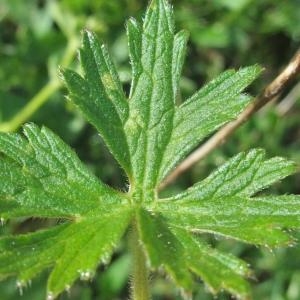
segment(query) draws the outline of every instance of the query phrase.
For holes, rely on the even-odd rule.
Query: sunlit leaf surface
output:
[[[61,70],[61,75],[69,91],[69,98],[101,135],[107,146],[127,175],[130,186],[128,193],[123,193],[106,186],[85,167],[73,150],[51,131],[32,124],[24,125],[23,134],[0,134],[0,213],[1,221],[14,218],[52,218],[57,222],[51,227],[25,234],[8,235],[0,238],[0,279],[15,275],[21,285],[46,269],[50,270],[48,282],[48,299],[53,299],[74,283],[76,279],[89,280],[94,276],[97,266],[102,263],[106,264],[118,243],[129,227],[134,224],[138,231],[139,241],[148,260],[147,264],[152,269],[162,269],[180,287],[190,292],[193,288],[193,279],[200,277],[212,292],[216,293],[224,289],[241,298],[249,298],[249,285],[246,279],[251,275],[248,265],[232,255],[215,249],[201,237],[202,233],[240,240],[252,244],[269,246],[290,245],[294,242],[285,229],[300,227],[300,197],[293,195],[265,195],[260,192],[295,171],[295,164],[285,159],[276,157],[267,159],[263,150],[257,149],[238,154],[202,181],[182,193],[170,198],[159,199],[157,188],[166,175],[194,148],[206,137],[228,122],[236,118],[252,99],[242,91],[261,73],[261,67],[255,66],[226,71],[178,106],[176,100],[180,92],[179,81],[186,51],[187,35],[185,31],[175,33],[172,7],[164,0],[153,0],[149,6],[142,24],[132,18],[127,24],[127,31],[132,72],[132,81],[129,99],[125,97],[116,69],[106,49],[92,32],[84,31],[80,57],[83,72],[82,76],[71,70]]]

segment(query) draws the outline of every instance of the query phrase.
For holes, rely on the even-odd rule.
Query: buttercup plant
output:
[[[20,287],[46,269],[51,268],[47,288],[47,299],[51,300],[70,287],[77,279],[88,280],[92,278],[98,265],[107,262],[126,231],[132,253],[132,299],[150,299],[148,278],[150,271],[160,268],[172,279],[175,285],[191,295],[195,284],[194,278],[200,277],[213,294],[225,289],[238,298],[247,299],[251,297],[247,278],[252,274],[247,264],[233,255],[219,251],[208,244],[200,235],[205,233],[268,247],[286,246],[294,244],[293,238],[283,229],[300,228],[300,195],[263,195],[258,193],[272,184],[295,172],[295,164],[283,158],[276,157],[267,159],[263,150],[256,149],[238,154],[206,178],[180,194],[167,198],[158,198],[159,185],[179,162],[206,137],[228,122],[235,119],[251,101],[252,97],[242,92],[260,74],[261,68],[255,65],[235,71],[231,70],[224,72],[193,95],[179,106],[175,104],[179,89],[179,80],[183,65],[188,35],[184,30],[175,34],[172,8],[166,0],[153,0],[149,5],[142,25],[132,18],[126,23],[132,72],[132,83],[128,100],[124,93],[116,70],[105,47],[101,46],[94,34],[88,31],[84,31],[80,59],[84,77],[71,70],[61,70],[61,75],[69,91],[69,98],[101,135],[107,146],[127,175],[129,184],[129,190],[123,193],[105,185],[88,170],[69,146],[47,128],[29,124],[24,126],[24,134],[0,133],[0,216],[2,221],[13,218],[28,217],[61,219],[57,225],[31,233],[3,236],[0,240],[0,278],[16,276]]]

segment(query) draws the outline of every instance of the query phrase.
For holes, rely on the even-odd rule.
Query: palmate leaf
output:
[[[117,192],[104,185],[83,165],[75,154],[68,146],[49,130],[45,128],[39,129],[36,125],[29,124],[24,127],[25,138],[18,134],[0,134],[0,152],[4,154],[4,158],[0,160],[0,174],[2,179],[0,182],[0,195],[1,199],[0,206],[0,215],[2,218],[15,217],[26,217],[30,216],[39,217],[52,217],[77,218],[105,204],[103,209],[107,209],[107,205],[114,203],[120,203],[122,200]]]
[[[241,91],[251,83],[258,75],[261,71],[261,68],[257,66],[251,66],[240,70],[236,72],[232,70],[227,71],[220,75],[176,109],[174,120],[174,127],[170,141],[165,152],[162,164],[160,170],[160,180],[162,180],[172,168],[203,139],[208,135],[230,120],[234,119],[249,103],[251,97],[247,95],[241,94]],[[219,105],[223,102],[223,106]]]
[[[242,91],[261,73],[261,67],[255,66],[226,71],[178,106],[175,101],[179,94],[179,82],[186,50],[187,34],[184,30],[175,34],[173,11],[166,0],[152,0],[149,6],[142,24],[132,19],[127,22],[127,31],[132,72],[132,83],[128,100],[124,94],[118,75],[106,48],[101,45],[93,33],[85,31],[80,55],[83,77],[71,70],[61,70],[61,75],[69,90],[69,98],[101,135],[107,146],[128,176],[130,187],[127,193],[122,193],[105,185],[84,166],[73,151],[64,142],[48,129],[31,124],[24,126],[24,134],[0,134],[0,219],[36,217],[55,219],[54,226],[26,234],[3,236],[0,240],[0,277],[17,276],[20,286],[47,268],[51,270],[48,282],[48,299],[54,298],[74,283],[77,278],[88,279],[93,276],[98,265],[102,262],[106,263],[117,244],[129,227],[137,233],[138,238],[134,246],[144,251],[149,269],[162,269],[180,287],[191,292],[194,286],[193,277],[200,277],[214,294],[224,289],[241,298],[249,298],[249,284],[246,279],[252,275],[246,263],[233,256],[213,248],[200,237],[201,233],[209,233],[258,245],[275,246],[293,244],[293,239],[283,230],[300,227],[300,197],[293,195],[263,195],[258,193],[275,182],[293,173],[296,169],[293,163],[282,158],[266,159],[264,151],[257,149],[237,155],[205,179],[179,195],[164,199],[158,197],[158,186],[163,179],[198,143],[226,123],[236,118],[252,99]]]
[[[34,125],[24,126],[24,132],[26,139],[17,134],[0,134],[0,148],[5,157],[0,161],[1,165],[0,173],[2,178],[0,200],[0,218],[23,217],[38,217],[63,218],[71,221],[40,232],[17,236],[10,236],[0,239],[0,278],[16,274],[21,282],[26,282],[49,266],[55,266],[49,280],[49,293],[55,296],[72,284],[78,276],[92,276],[100,260],[107,260],[117,242],[125,231],[130,221],[131,209],[124,201],[118,193],[103,184],[89,172],[79,160],[73,151],[48,129],[44,128],[40,129]]]
[[[208,232],[238,239],[247,242],[271,247],[291,243],[291,238],[280,228],[297,228],[300,224],[300,207],[299,196],[292,195],[278,196],[268,196],[250,197],[255,193],[265,188],[272,183],[289,175],[295,171],[294,163],[281,158],[264,159],[264,150],[255,149],[247,153],[240,153],[204,180],[185,192],[176,196],[159,202],[160,210],[169,222],[192,232]]]
[[[202,278],[207,284],[212,293],[215,293],[220,290],[225,289],[229,291],[233,294],[238,295],[242,298],[247,297],[249,292],[249,283],[244,279],[251,276],[252,274],[246,263],[232,255],[224,253],[212,248],[204,242],[190,235],[184,230],[183,230],[178,227],[173,227],[172,230],[185,248],[187,254],[182,258],[186,260],[186,264],[191,271]]]
[[[151,1],[142,27],[136,22],[131,21],[128,25],[128,33],[130,56],[133,67],[133,79],[129,100],[130,115],[125,125],[129,147],[134,178],[135,191],[138,197],[148,198],[153,196],[153,189],[158,183],[158,172],[165,149],[170,139],[173,126],[173,120],[175,109],[174,103],[173,84],[172,76],[173,72],[172,63],[174,55],[179,56],[173,51],[174,39],[174,22],[171,7],[164,1]],[[136,29],[131,29],[134,25]],[[176,48],[177,53],[180,49]]]
[[[80,52],[80,57],[85,76],[84,79],[76,73],[70,70],[63,70],[63,76],[70,92],[70,96],[72,100],[90,123],[94,125],[101,135],[112,153],[128,174],[131,174],[131,168],[129,150],[125,135],[124,124],[128,116],[129,107],[113,64],[104,46],[101,47],[95,36],[91,33],[86,31],[83,35],[83,46]]]

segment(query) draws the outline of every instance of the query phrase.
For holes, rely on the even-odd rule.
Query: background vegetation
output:
[[[102,141],[93,128],[85,122],[72,106],[64,100],[65,91],[57,77],[57,65],[77,68],[76,53],[82,28],[92,29],[108,44],[127,91],[131,77],[124,26],[125,20],[130,16],[140,17],[147,0],[100,0],[96,1],[76,0],[0,0],[0,130],[6,131],[17,130],[23,121],[31,121],[48,126],[75,148],[80,157],[103,181],[122,190],[126,184],[124,176],[103,145]],[[181,84],[183,96],[191,94],[194,90],[227,68],[236,68],[257,63],[265,67],[264,75],[251,87],[251,93],[255,95],[273,78],[288,61],[300,44],[300,0],[279,1],[265,0],[173,0],[178,28],[184,28],[190,31],[189,48]],[[167,194],[182,190],[207,175],[213,168],[240,151],[255,147],[265,148],[269,156],[280,155],[290,158],[300,163],[300,83],[297,84],[292,94],[282,95],[281,99],[269,105],[235,133],[228,143],[197,164],[163,193]],[[253,282],[254,299],[288,300],[300,300],[300,247],[271,251],[267,249],[260,250],[240,243],[221,240],[211,240],[213,244],[222,249],[226,249],[248,261],[255,270],[256,278]],[[104,270],[100,268],[95,280],[89,284],[78,283],[71,291],[71,295],[63,295],[60,299],[126,299],[130,258],[121,247],[113,258],[111,266]],[[171,284],[154,273],[152,280],[155,299],[181,299]],[[47,225],[45,221],[25,220],[21,223],[10,222],[7,226],[0,228],[1,232],[23,232]],[[46,279],[42,276],[32,282],[32,286],[23,291],[22,299],[43,300]],[[295,175],[271,189],[283,193],[300,193],[300,175]],[[14,279],[0,283],[0,298],[4,300],[18,299],[19,292]],[[200,282],[196,299],[212,299]],[[217,299],[230,299],[225,293]]]

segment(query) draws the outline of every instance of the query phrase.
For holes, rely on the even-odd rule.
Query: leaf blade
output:
[[[48,129],[44,127],[40,129],[35,125],[29,124],[23,127],[26,139],[17,134],[0,134],[0,152],[5,155],[0,164],[1,168],[0,173],[5,179],[0,184],[1,189],[0,196],[2,200],[0,206],[1,207],[0,216],[6,218],[15,216],[58,217],[76,217],[96,208],[104,203],[122,202],[120,196],[115,192],[100,182],[81,162],[75,153],[64,142]],[[82,199],[86,199],[85,203],[82,203]]]
[[[85,75],[84,79],[76,73],[70,70],[62,70],[61,75],[70,92],[70,98],[83,114],[88,121],[99,131],[109,149],[113,154],[119,163],[129,176],[131,175],[131,165],[127,140],[123,127],[128,117],[128,103],[125,96],[114,65],[109,56],[106,47],[101,47],[99,42],[95,35],[90,32],[85,31],[83,35],[83,45],[80,54],[81,64],[84,70]]]
[[[204,205],[203,203],[180,203],[180,205],[172,205],[168,208],[165,206],[160,210],[169,223],[179,226],[193,232],[206,233],[204,232],[239,240],[249,243],[271,247],[277,247],[281,245],[288,245],[293,244],[293,240],[289,234],[285,233],[282,229],[286,227],[291,228],[300,228],[300,196],[283,196],[281,197],[267,197],[255,199],[247,199],[228,197],[218,201],[210,201]],[[291,207],[284,208],[289,205]]]
[[[251,276],[251,272],[245,262],[229,254],[221,252],[214,248],[211,248],[208,244],[185,231],[177,227],[171,229],[179,239],[186,249],[188,253],[186,257],[190,270],[203,279],[209,286],[209,290],[214,294],[225,289],[229,291],[240,298],[247,298],[250,293],[250,288],[249,283],[244,279]]]
[[[93,276],[96,267],[101,260],[106,261],[108,258],[126,229],[130,221],[132,213],[128,207],[124,207],[102,216],[99,218],[88,218],[76,224],[77,223],[71,225],[68,232],[69,236],[64,251],[59,259],[50,275],[48,282],[48,293],[56,296],[68,287],[79,277],[84,280],[89,280]]]
[[[130,56],[132,61],[134,78],[129,100],[130,115],[129,119],[125,125],[126,132],[129,132],[128,138],[134,173],[134,180],[133,184],[140,187],[140,193],[143,194],[143,191],[153,189],[157,184],[157,171],[161,162],[163,152],[169,140],[173,124],[174,105],[172,81],[172,68],[173,36],[174,28],[172,11],[170,5],[165,1],[152,1],[148,8],[144,21],[142,30],[132,22],[128,23],[129,43]]]
[[[186,47],[188,39],[188,34],[186,31],[182,30],[175,35],[174,39],[173,52],[172,65],[173,71],[172,69],[173,79],[172,77],[173,83],[173,88],[174,100],[178,96],[180,79],[184,62],[186,53]]]
[[[230,121],[234,120],[245,107],[250,103],[251,97],[240,93],[261,73],[261,68],[255,65],[251,67],[247,67],[235,72],[232,70],[226,71],[210,82],[198,92],[176,109],[174,120],[174,128],[170,142],[165,152],[160,172],[160,181],[164,178],[171,169],[175,167],[177,163],[207,136],[220,127]]]
[[[65,231],[68,226],[66,223],[55,227],[40,231],[16,236],[5,236],[0,238],[0,246],[1,250],[0,259],[0,278],[5,278],[11,276],[18,276],[19,280],[26,282],[34,277],[44,269],[54,264],[55,260],[59,257],[61,250],[62,237],[66,238]]]
[[[274,157],[268,160],[264,157],[266,156],[264,149],[253,149],[247,152],[242,152],[230,159],[205,179],[183,192],[173,199],[181,198],[181,200],[194,198],[199,200],[206,199],[213,197],[217,198],[219,197],[236,195],[249,197],[273,184],[274,183],[292,174],[296,171],[295,163],[286,159],[278,157]]]
[[[184,258],[184,249],[181,244],[170,230],[160,215],[154,215],[144,210],[140,210],[137,217],[137,221],[139,233],[152,267],[158,268],[163,265],[167,272],[177,284],[187,289],[191,288],[192,283]]]
[[[295,164],[285,159],[276,157],[269,159],[265,159],[265,152],[260,149],[254,149],[250,151],[238,154],[202,181],[180,194],[170,198],[159,201],[159,210],[173,225],[177,224],[190,231],[199,232],[207,232],[244,241],[250,243],[271,246],[288,245],[292,243],[292,238],[281,229],[285,227],[292,228],[300,228],[300,196],[295,195],[260,197],[251,197],[256,193],[267,187],[273,183],[295,172]]]

